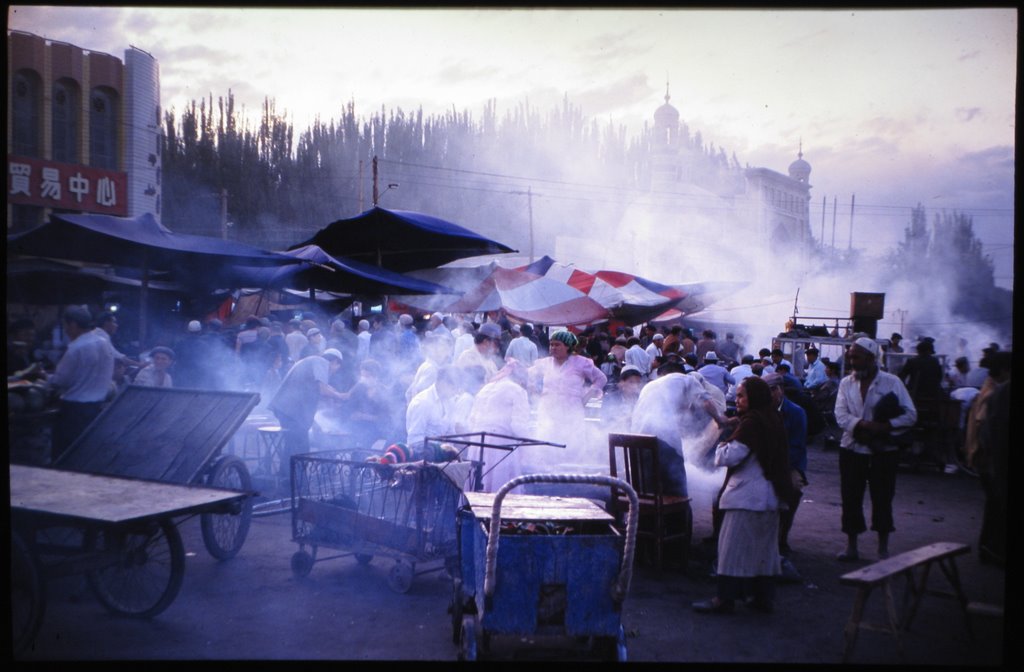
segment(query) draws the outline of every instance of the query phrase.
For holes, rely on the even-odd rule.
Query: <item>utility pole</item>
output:
[[[831,246],[832,254],[833,259],[835,255],[835,242],[837,207],[837,197],[834,196],[833,203],[832,235]]]
[[[534,229],[532,207],[532,187],[528,187],[527,191],[511,191],[510,193],[517,195],[526,195],[528,199],[529,225],[529,253],[530,263],[532,264],[534,260]]]
[[[827,199],[823,194],[823,199],[821,229],[821,234],[820,238],[822,246],[824,244],[825,226]]]
[[[359,212],[363,212],[364,209],[363,204],[363,194],[362,187],[363,171],[364,163],[361,158],[358,162],[358,188],[359,208]]]
[[[227,240],[228,236],[227,200],[228,194],[226,188],[222,188],[220,195],[220,205],[221,225],[222,239]]]
[[[372,159],[372,203],[375,208],[377,206],[379,197],[378,186],[378,159],[376,155]]]
[[[848,246],[848,250],[852,250],[853,228],[854,216],[855,194],[851,194],[850,224]]]

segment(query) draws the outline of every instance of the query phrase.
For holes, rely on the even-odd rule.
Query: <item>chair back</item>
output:
[[[657,437],[643,434],[609,433],[609,450],[610,472],[613,477],[618,477],[630,484],[641,498],[649,497],[660,498],[663,493],[660,472]],[[619,458],[621,458],[623,475],[618,476]]]

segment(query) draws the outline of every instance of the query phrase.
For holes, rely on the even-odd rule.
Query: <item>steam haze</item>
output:
[[[533,190],[534,257],[549,254],[560,262],[632,272],[666,284],[720,280],[744,281],[749,286],[716,302],[699,318],[747,325],[747,350],[765,346],[791,316],[797,291],[799,315],[848,317],[850,292],[885,292],[886,318],[879,324],[879,336],[904,328],[910,343],[917,334],[937,337],[939,350],[953,354],[964,337],[972,363],[990,340],[1010,344],[1010,321],[999,334],[953,317],[945,268],[910,284],[888,282],[880,261],[901,239],[916,204],[924,206],[929,222],[939,212],[967,214],[994,267],[997,287],[1013,288],[1017,19],[1014,9],[804,10],[325,9],[50,7],[15,6],[8,9],[8,26],[121,57],[130,44],[147,51],[160,62],[163,108],[180,111],[193,100],[232,93],[244,112],[255,117],[268,96],[302,133],[315,119],[334,120],[350,101],[361,119],[385,109],[439,114],[466,113],[476,123],[491,104],[496,118],[520,114],[546,122],[551,111],[571,106],[582,122],[632,139],[649,127],[668,90],[687,130],[744,167],[764,167],[784,174],[799,150],[811,165],[810,235],[823,247],[809,257],[767,247],[742,232],[725,230],[710,218],[688,220],[679,235],[659,241],[663,222],[635,197],[619,198],[593,165],[566,155],[553,137],[546,155],[459,158],[476,170],[502,176],[497,187],[479,177],[476,189]],[[527,252],[526,196],[508,194],[507,209],[454,221]],[[862,263],[841,272],[829,257],[833,243],[839,254],[852,246]],[[578,221],[578,201],[606,197],[613,202],[585,221]],[[387,193],[384,207],[403,208],[403,189]],[[403,183],[400,166],[392,165],[382,181]],[[557,176],[566,183],[530,181],[540,173]],[[438,190],[439,216],[445,192]]]

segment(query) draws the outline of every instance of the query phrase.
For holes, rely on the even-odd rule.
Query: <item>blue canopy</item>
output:
[[[290,248],[294,249],[308,245],[317,245],[330,255],[370,264],[400,272],[437,267],[460,258],[517,251],[509,247],[449,221],[417,212],[398,210],[388,210],[376,206],[354,217],[335,221],[319,231],[311,238]]]
[[[205,236],[174,233],[158,222],[152,214],[146,213],[137,217],[127,218],[93,214],[52,214],[48,223],[23,233],[8,236],[8,253],[12,254],[97,263],[159,271],[172,272],[178,280],[192,284],[201,279],[208,279],[216,284],[222,272],[231,264],[244,264],[248,266],[281,266],[301,263],[300,259],[236,242]]]
[[[333,257],[316,245],[308,245],[281,253],[310,263],[275,268],[239,266],[233,269],[232,276],[238,286],[278,289],[311,290],[320,290],[351,294],[459,294],[456,290],[422,279],[412,277],[352,260]]]

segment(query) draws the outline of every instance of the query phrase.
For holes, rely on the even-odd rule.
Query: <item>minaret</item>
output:
[[[680,114],[677,109],[670,104],[669,84],[666,82],[665,102],[654,112],[654,129],[651,144],[651,191],[664,191],[671,190],[672,186],[678,182],[678,172],[679,150],[678,143]]]
[[[811,167],[809,163],[803,160],[802,145],[802,138],[799,145],[798,159],[790,164],[788,171],[790,177],[795,180],[809,186],[808,182],[811,171]]]

